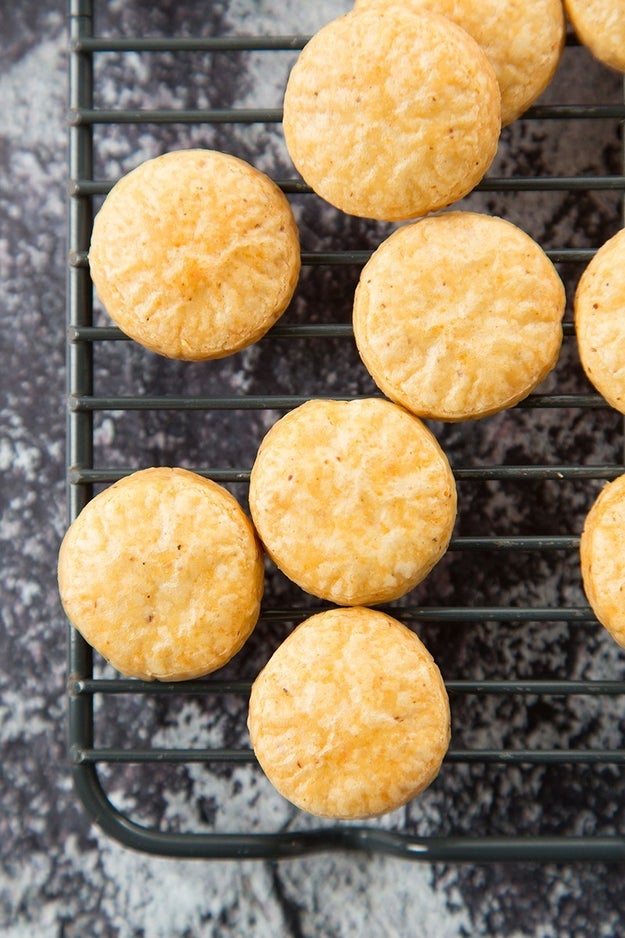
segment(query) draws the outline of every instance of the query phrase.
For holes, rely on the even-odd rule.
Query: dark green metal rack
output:
[[[95,746],[95,700],[98,695],[248,695],[250,682],[218,680],[165,684],[93,676],[92,649],[69,627],[69,749],[76,789],[90,817],[107,833],[133,849],[169,856],[207,858],[285,858],[339,849],[374,852],[429,862],[511,860],[571,861],[625,860],[625,836],[490,836],[419,837],[369,826],[337,825],[320,829],[282,832],[180,833],[150,829],[113,806],[102,784],[97,767],[103,763],[254,763],[250,749],[201,750],[140,748],[106,749]],[[93,108],[93,58],[102,52],[296,50],[304,46],[305,36],[272,36],[201,38],[99,38],[94,34],[92,0],[69,0],[70,45],[69,242],[67,325],[67,470],[69,521],[73,520],[91,497],[93,485],[111,483],[125,474],[118,470],[94,468],[94,412],[110,410],[286,410],[304,401],[306,396],[143,397],[94,395],[93,358],[97,343],[126,340],[118,329],[93,325],[93,292],[87,257],[95,197],[108,191],[110,183],[94,180],[93,125],[105,123],[268,123],[281,121],[281,109],[133,110],[100,110]],[[562,695],[625,696],[625,680],[448,681],[450,695]],[[463,750],[451,749],[445,762],[512,765],[625,764],[625,749],[559,750]],[[446,607],[410,608],[410,618],[434,622],[487,620],[594,622],[589,606],[564,608]],[[502,466],[455,469],[457,479],[613,479],[625,470],[625,465]],[[484,179],[479,188],[484,191],[613,190],[625,193],[625,175]],[[577,537],[559,536],[455,537],[452,549],[545,550],[576,548]],[[625,121],[625,105],[578,105],[533,107],[527,116],[547,120],[610,118]],[[533,394],[520,406],[534,408],[595,408],[604,404],[597,394]],[[350,337],[349,324],[277,325],[273,330],[276,335]],[[302,254],[303,265],[363,264],[369,255],[361,250]],[[587,262],[594,252],[588,249],[561,248],[547,252],[554,262]],[[250,472],[216,468],[210,476],[219,482],[246,482]],[[276,180],[286,193],[309,193],[308,188],[297,179]],[[286,620],[294,611],[287,609],[266,613]],[[571,335],[574,327],[569,322],[564,331]]]

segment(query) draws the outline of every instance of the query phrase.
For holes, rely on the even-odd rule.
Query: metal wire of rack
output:
[[[76,788],[90,816],[109,834],[134,849],[170,856],[216,858],[283,858],[336,849],[379,852],[404,858],[430,861],[539,860],[625,860],[625,835],[616,832],[605,835],[479,835],[469,831],[449,836],[418,836],[409,832],[353,824],[284,830],[227,832],[164,831],[144,824],[111,803],[101,779],[102,765],[218,765],[255,764],[250,748],[169,748],[137,745],[130,748],[98,745],[96,701],[130,695],[136,700],[184,696],[215,699],[231,694],[245,700],[250,688],[250,679],[221,678],[172,684],[94,676],[93,650],[69,627],[69,747]],[[223,52],[298,50],[306,43],[306,36],[237,36],[190,38],[100,38],[93,33],[93,12],[91,0],[70,0],[70,100],[68,317],[67,322],[68,487],[69,521],[73,520],[91,497],[94,486],[112,483],[127,472],[117,467],[97,468],[94,462],[94,416],[99,412],[220,412],[285,411],[308,399],[306,394],[177,395],[99,394],[94,391],[94,357],[101,346],[127,340],[117,328],[93,324],[93,291],[88,268],[88,250],[95,199],[108,191],[112,183],[94,178],[94,127],[101,124],[276,123],[281,120],[280,108],[111,110],[94,108],[94,58],[104,52]],[[490,605],[408,605],[401,609],[405,621],[433,623],[558,622],[584,626],[595,621],[589,606],[583,603],[553,607]],[[522,698],[582,696],[605,700],[625,694],[625,680],[539,679],[453,679],[446,683],[453,700],[494,695]],[[625,749],[612,747],[575,748],[467,748],[452,745],[445,764],[516,766],[625,765]],[[610,480],[625,471],[621,461],[596,464],[454,466],[456,480],[464,482]],[[601,190],[625,193],[625,174],[583,176],[489,177],[479,187],[482,192],[521,192]],[[452,540],[451,551],[575,551],[577,534],[559,534],[458,535]],[[531,109],[528,119],[557,120],[625,119],[625,104],[545,105]],[[604,408],[604,401],[592,391],[535,393],[518,407],[527,410]],[[352,333],[349,323],[283,323],[273,328],[272,336],[284,339],[316,337],[349,341]],[[302,264],[313,268],[329,265],[363,265],[369,251],[303,252]],[[217,467],[196,469],[218,482],[247,484],[250,468]],[[587,263],[594,249],[561,247],[546,252],[556,264]],[[262,611],[266,621],[283,622],[305,617],[303,609],[273,608]],[[276,180],[286,193],[309,196],[309,188],[296,179]],[[567,322],[564,334],[573,338],[573,324]]]

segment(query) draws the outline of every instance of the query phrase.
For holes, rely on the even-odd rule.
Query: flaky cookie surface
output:
[[[602,245],[583,272],[577,287],[574,301],[576,334],[581,363],[588,378],[609,404],[621,413],[625,413],[625,228]]]
[[[587,515],[580,542],[581,569],[584,588],[589,602],[597,618],[620,646],[625,646],[625,477],[621,476],[604,487]]]
[[[289,154],[302,176],[321,197],[349,214],[386,220],[410,219],[451,203],[469,192],[484,175],[496,153],[500,130],[501,98],[493,69],[477,43],[451,21],[436,14],[417,15],[400,7],[386,10],[353,11],[327,24],[307,44],[290,74],[284,99],[284,133]]]
[[[396,809],[418,794],[436,778],[450,741],[450,715],[447,695],[438,666],[417,636],[396,619],[377,611],[359,607],[321,612],[300,624],[277,650],[252,686],[248,724],[253,747],[264,772],[281,794],[301,808],[316,815],[337,818],[368,818]]]
[[[242,646],[257,622],[263,587],[262,555],[252,526],[232,495],[216,484],[184,469],[155,468],[138,471],[103,491],[88,503],[67,531],[60,550],[58,570],[60,594],[68,618],[90,644],[122,674],[145,679],[180,680],[202,676],[225,664]]]
[[[515,226],[502,219],[470,212],[452,212],[430,217],[398,229],[374,253],[362,271],[354,301],[354,331],[359,353],[376,383],[386,395],[421,417],[452,421],[471,419],[497,412],[520,401],[543,380],[556,363],[561,345],[565,297],[563,285],[551,262],[536,242]]]
[[[599,61],[621,72],[625,72],[625,8],[622,0],[564,0],[565,10],[581,43],[586,46]]]
[[[299,237],[291,209],[284,195],[267,176],[240,159],[217,151],[195,149],[170,152],[142,164],[115,184],[95,218],[89,257],[92,279],[108,314],[126,334],[153,351],[171,358],[198,360],[223,357],[256,342],[284,312],[295,290],[300,268]]]
[[[564,15],[561,0],[357,0],[354,9],[387,8],[393,5],[400,5],[416,13],[433,12],[447,16],[471,35],[485,52],[495,71],[501,92],[502,125],[509,124],[523,113],[549,85],[557,69],[564,46],[566,33]]]
[[[262,442],[250,476],[250,508],[256,529],[274,563],[293,581],[308,592],[341,605],[370,605],[403,596],[426,576],[443,555],[449,543],[456,512],[456,488],[448,461],[433,435],[418,419],[391,402],[373,398],[351,401],[312,400],[300,406],[276,422]]]

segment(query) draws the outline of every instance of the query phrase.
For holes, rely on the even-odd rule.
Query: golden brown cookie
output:
[[[609,404],[621,413],[625,413],[625,228],[605,243],[591,260],[579,281],[575,297],[575,325],[580,358],[587,377]]]
[[[483,51],[465,31],[439,14],[416,14],[397,7],[386,10],[354,11],[327,24],[307,44],[290,74],[284,99],[284,130],[287,147],[295,166],[314,191],[339,209],[354,215],[387,220],[411,219],[449,204],[467,194],[484,175],[496,153],[500,129],[500,92],[494,72]]]
[[[300,269],[299,234],[288,202],[276,185],[265,175],[238,158],[215,151],[197,149],[174,151],[142,164],[119,181],[110,192],[95,219],[89,257],[92,280],[109,315],[126,334],[148,348],[167,357],[189,360],[220,358],[244,348],[259,339],[284,312],[294,292]]]
[[[622,0],[564,0],[565,10],[581,43],[586,46],[599,61],[621,72],[625,72],[625,7]]]
[[[350,401],[312,400],[288,413],[273,426],[262,442],[251,474],[250,505],[253,521],[270,557],[289,578],[308,592],[341,605],[368,605],[394,599],[408,592],[427,575],[447,549],[455,519],[456,503],[455,483],[447,459],[433,435],[418,419],[389,401],[374,398]]]
[[[87,504],[66,533],[60,550],[58,570],[60,594],[68,618],[90,644],[120,672],[130,677],[176,681],[202,676],[224,665],[241,647],[256,625],[263,588],[262,556],[252,526],[233,496],[215,483],[184,469],[154,468],[137,471],[103,491]]]
[[[355,295],[353,320],[356,343],[365,365],[384,394],[422,417],[453,421],[482,417],[511,406],[527,396],[555,365],[561,344],[565,297],[563,284],[545,253],[527,234],[503,219],[467,212],[453,212],[427,218],[397,230],[377,249],[363,269]]]
[[[509,124],[523,113],[549,85],[557,69],[563,49],[566,35],[564,14],[561,0],[356,0],[355,9],[362,10],[372,8],[383,9],[395,4],[417,13],[434,12],[447,16],[471,35],[485,52],[494,69],[501,91],[502,124]]]
[[[297,806],[313,814],[335,818],[368,818],[394,810],[422,792],[437,776],[450,740],[450,714],[447,694],[438,667],[418,637],[398,621],[378,611],[359,607],[321,612],[299,625],[273,655],[252,686],[248,723],[252,744],[262,769],[279,792]]]
[[[618,644],[625,648],[625,476],[621,476],[604,487],[587,516],[581,538],[580,547],[581,568],[584,587],[588,600],[598,620],[607,629]]]

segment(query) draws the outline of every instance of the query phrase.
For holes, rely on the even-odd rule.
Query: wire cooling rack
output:
[[[205,817],[198,830],[147,821],[110,797],[106,782],[117,769],[129,785],[138,784],[126,771],[138,766],[155,775],[162,770],[198,766],[221,775],[242,764],[261,775],[247,743],[209,747],[157,746],[149,739],[136,739],[128,746],[107,743],[105,703],[116,702],[135,716],[147,702],[166,708],[168,701],[194,700],[213,709],[235,698],[235,712],[243,723],[251,676],[233,673],[180,684],[148,683],[99,672],[91,648],[69,627],[69,747],[77,791],[92,819],[111,835],[132,848],[169,856],[217,858],[281,858],[337,849],[380,852],[406,858],[434,861],[515,859],[536,860],[625,860],[625,838],[618,827],[569,824],[566,831],[542,815],[537,825],[520,823],[447,827],[435,819],[427,825],[394,820],[391,824],[315,826],[297,812],[272,828],[244,819],[239,830],[211,828]],[[96,466],[95,423],[97,416],[114,412],[155,419],[167,413],[217,415],[222,431],[231,415],[284,412],[307,399],[311,392],[291,393],[203,393],[170,394],[166,388],[152,393],[97,393],[97,356],[113,343],[124,352],[132,346],[116,328],[96,323],[87,255],[95,204],[113,182],[95,178],[96,128],[106,125],[154,126],[279,124],[281,108],[104,108],[94,106],[94,63],[103,53],[183,55],[190,52],[223,55],[262,51],[267,55],[301,49],[307,37],[295,35],[156,38],[105,38],[96,36],[90,0],[70,0],[70,114],[68,324],[67,356],[69,521],[74,519],[98,487],[111,483],[129,471],[116,465]],[[625,695],[625,683],[616,667],[588,677],[568,676],[565,669],[540,677],[481,676],[447,680],[454,722],[454,739],[440,776],[445,798],[445,778],[455,767],[476,768],[481,786],[502,785],[502,775],[516,773],[510,786],[529,784],[536,795],[536,772],[556,805],[573,784],[582,792],[578,805],[589,818],[583,795],[586,773],[611,771],[609,785],[622,785],[625,753],[619,731],[596,744],[588,734],[564,746],[531,744],[499,745],[457,745],[456,727],[485,700],[515,700],[526,729],[537,706],[549,714],[553,701],[591,701],[589,722]],[[580,591],[549,605],[468,602],[461,586],[464,558],[490,556],[503,579],[521,556],[559,558],[575,556],[580,526],[561,532],[457,533],[449,552],[460,558],[456,580],[445,586],[445,604],[426,594],[424,602],[403,604],[395,613],[409,623],[421,623],[445,633],[436,646],[442,654],[451,634],[487,624],[528,630],[528,642],[555,623],[577,635],[599,628]],[[453,459],[453,434],[448,438],[457,483],[481,486],[491,493],[500,485],[598,485],[625,472],[622,454],[603,462],[516,463],[514,445],[507,459],[493,465],[461,463]],[[478,188],[481,193],[615,193],[617,205],[625,189],[623,169],[589,176],[583,169],[567,174],[490,175]],[[557,382],[518,407],[528,420],[546,410],[561,412],[563,420],[574,421],[571,414],[605,413],[605,402],[586,384],[560,387]],[[575,121],[591,135],[594,120],[624,121],[624,104],[593,100],[578,104],[545,104],[532,108],[524,119],[556,129],[560,121]],[[293,322],[287,318],[271,332],[279,341],[324,339],[347,343],[353,340],[348,322]],[[359,269],[371,251],[342,249],[303,251],[302,261],[313,273],[342,266]],[[286,628],[309,613],[302,603],[282,606],[268,595],[260,622]],[[547,250],[554,263],[579,271],[594,254],[595,246],[556,245]],[[250,468],[227,465],[192,467],[222,483],[246,488]],[[277,180],[287,194],[316,199],[299,179]],[[570,317],[565,326],[565,343],[575,341]],[[152,463],[151,454],[138,455],[136,468]],[[461,797],[452,784],[450,797]]]

